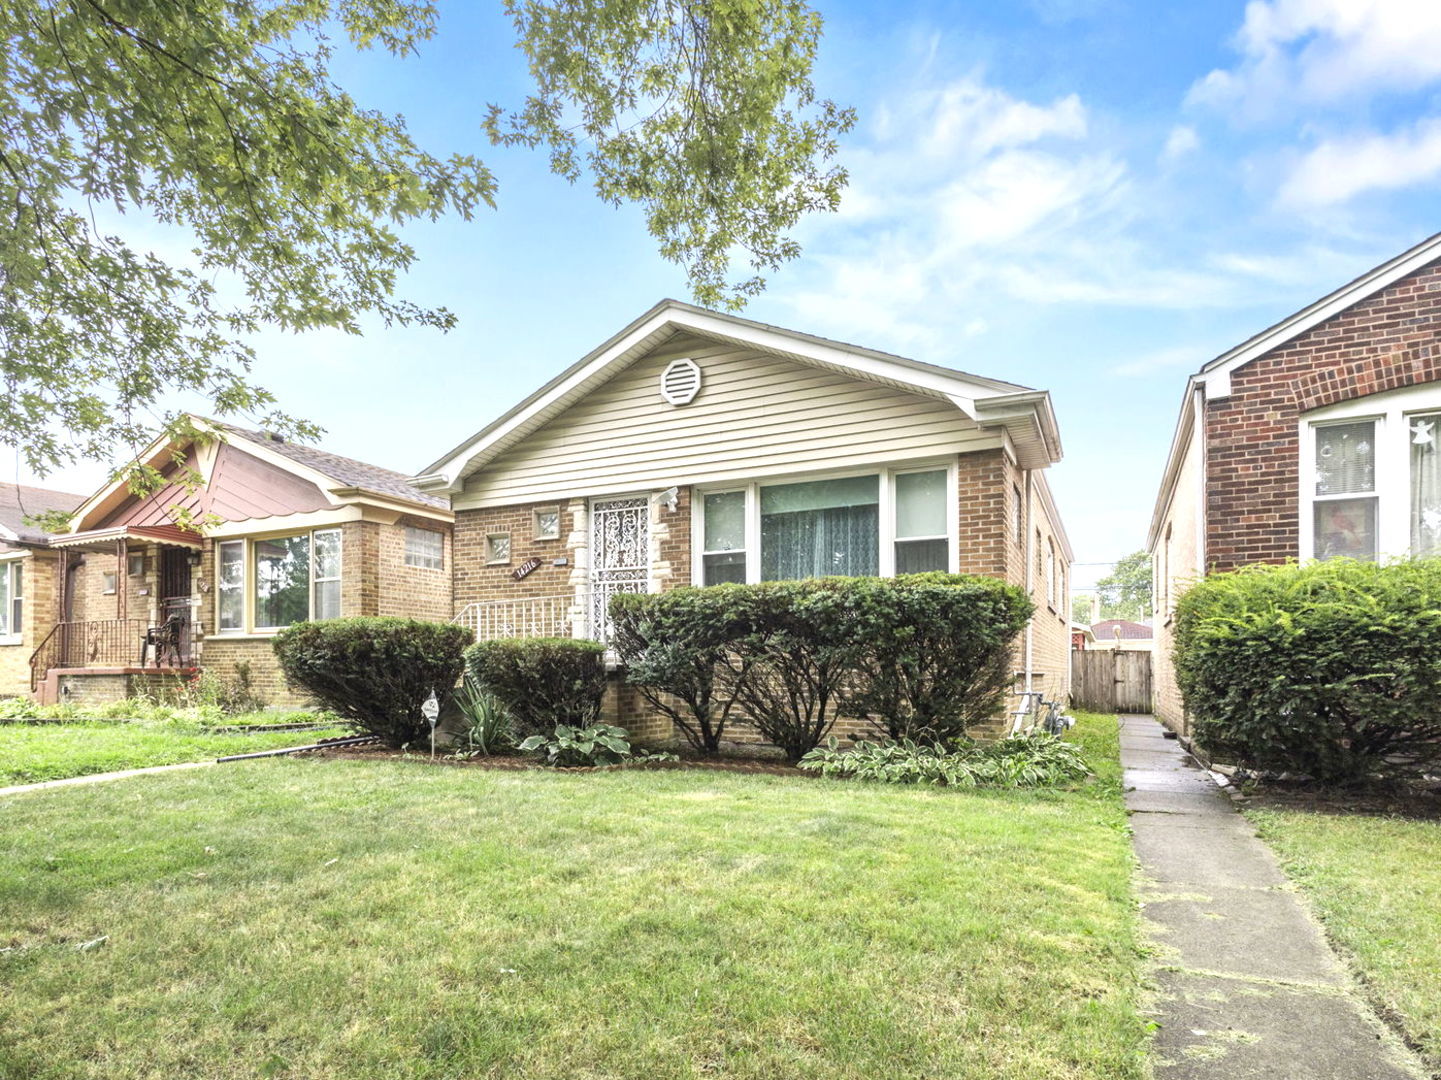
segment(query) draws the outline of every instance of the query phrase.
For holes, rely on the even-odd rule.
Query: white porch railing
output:
[[[477,641],[504,639],[549,637],[587,637],[587,618],[590,608],[590,596],[586,593],[569,593],[471,603],[462,608],[453,621],[470,629]]]

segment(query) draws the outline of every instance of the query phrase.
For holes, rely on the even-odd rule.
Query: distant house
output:
[[[109,484],[86,500],[66,496],[75,512],[67,532],[45,538],[31,556],[40,562],[27,584],[23,663],[7,662],[2,692],[32,691],[42,700],[123,697],[168,683],[199,667],[230,679],[245,668],[262,697],[274,703],[300,703],[281,678],[270,643],[275,632],[298,621],[353,615],[395,615],[450,619],[451,513],[444,499],[416,490],[402,474],[235,426],[194,418],[216,437],[180,447],[159,441],[141,456],[172,481],[160,490],[139,499],[120,483]],[[186,469],[199,479],[198,486],[184,482]],[[163,640],[145,647],[146,634]],[[182,509],[195,524],[186,528]]]
[[[1086,647],[1093,649],[1126,649],[1144,651],[1151,651],[1153,644],[1153,628],[1150,624],[1121,619],[1111,619],[1094,623],[1089,627],[1094,641]]]
[[[1163,722],[1183,732],[1187,723],[1171,665],[1173,616],[1177,598],[1198,576],[1250,564],[1347,556],[1366,559],[1441,553],[1441,239],[1437,234],[1219,356],[1189,378],[1149,532],[1158,612],[1156,706]]]
[[[681,585],[942,570],[994,575],[1029,587],[1038,609],[1017,653],[1020,677],[1060,697],[1068,686],[1070,548],[1045,475],[1062,451],[1048,393],[665,300],[431,466],[415,485],[448,500],[456,516],[454,594],[457,616],[482,637],[553,635],[606,638],[608,599],[617,592],[655,592]],[[671,733],[619,690],[611,712],[642,737],[665,738]]]
[[[1089,626],[1082,623],[1072,622],[1071,627],[1071,634],[1072,650],[1077,651],[1082,651],[1094,645],[1095,637]]]
[[[0,698],[27,692],[30,685],[29,657],[45,634],[37,632],[40,627],[48,628],[54,617],[44,599],[52,595],[55,560],[49,546],[53,535],[26,521],[48,512],[69,513],[85,500],[83,496],[34,487],[0,483]],[[36,596],[42,599],[37,608]]]

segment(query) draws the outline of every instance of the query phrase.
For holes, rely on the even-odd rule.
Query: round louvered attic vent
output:
[[[687,404],[695,398],[701,387],[702,379],[701,370],[691,359],[683,358],[670,363],[662,374],[660,381],[660,392],[663,399],[674,407]]]

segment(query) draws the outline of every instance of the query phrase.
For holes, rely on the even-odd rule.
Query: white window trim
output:
[[[1299,460],[1299,531],[1298,558],[1302,561],[1314,560],[1315,503],[1373,496],[1377,499],[1377,557],[1381,560],[1410,554],[1410,424],[1413,414],[1441,413],[1441,384],[1430,383],[1372,395],[1304,413],[1298,424]],[[1373,492],[1319,496],[1315,495],[1315,429],[1321,426],[1375,420],[1375,483]]]
[[[25,583],[29,576],[24,569],[25,555],[17,554],[0,560],[0,573],[9,577],[6,592],[6,609],[3,614],[6,628],[5,632],[0,634],[0,646],[14,646],[23,644],[25,612],[27,607],[25,589]],[[22,586],[18,598],[21,605],[20,626],[11,625],[16,597],[14,590],[13,567],[21,567]]]
[[[958,463],[954,457],[945,458],[813,473],[784,474],[740,484],[732,482],[696,487],[693,492],[691,511],[692,558],[691,581],[698,585],[704,582],[704,555],[721,553],[704,551],[704,504],[706,495],[745,491],[745,528],[746,584],[761,583],[761,517],[759,492],[762,487],[869,476],[879,476],[878,509],[879,526],[878,576],[895,577],[895,476],[905,473],[946,471],[947,572],[958,573],[960,564],[959,529]],[[928,539],[907,536],[907,540]]]
[[[309,539],[310,547],[307,622],[315,618],[316,583],[323,581],[343,581],[345,572],[344,531],[338,526],[325,526],[311,529],[278,531],[252,536],[227,538],[216,542],[212,556],[212,574],[214,578],[214,633],[207,636],[231,639],[270,637],[286,627],[264,626],[256,624],[257,599],[254,593],[256,582],[255,568],[255,542],[304,535]],[[240,543],[242,552],[242,626],[222,629],[220,623],[221,591],[219,577],[220,548],[221,543]],[[321,578],[316,577],[315,534],[335,532],[340,573],[337,577]]]

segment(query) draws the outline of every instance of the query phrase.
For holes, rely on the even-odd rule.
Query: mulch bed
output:
[[[581,767],[557,767],[541,765],[535,758],[515,756],[497,756],[456,759],[438,752],[432,763],[439,765],[509,771],[534,770],[552,772],[580,773],[631,770],[694,770],[794,777],[813,777],[819,774],[800,770],[786,763],[772,760],[738,759],[707,760],[685,759],[674,761],[642,761],[608,765]],[[369,760],[396,760],[431,763],[432,759],[427,752],[397,750],[376,743],[323,749],[309,752],[306,756],[339,759]]]
[[[1268,781],[1251,786],[1233,796],[1238,805],[1247,808],[1293,810],[1321,813],[1403,817],[1427,819],[1441,819],[1441,794],[1436,791],[1402,787],[1343,790],[1325,789],[1309,783]]]

